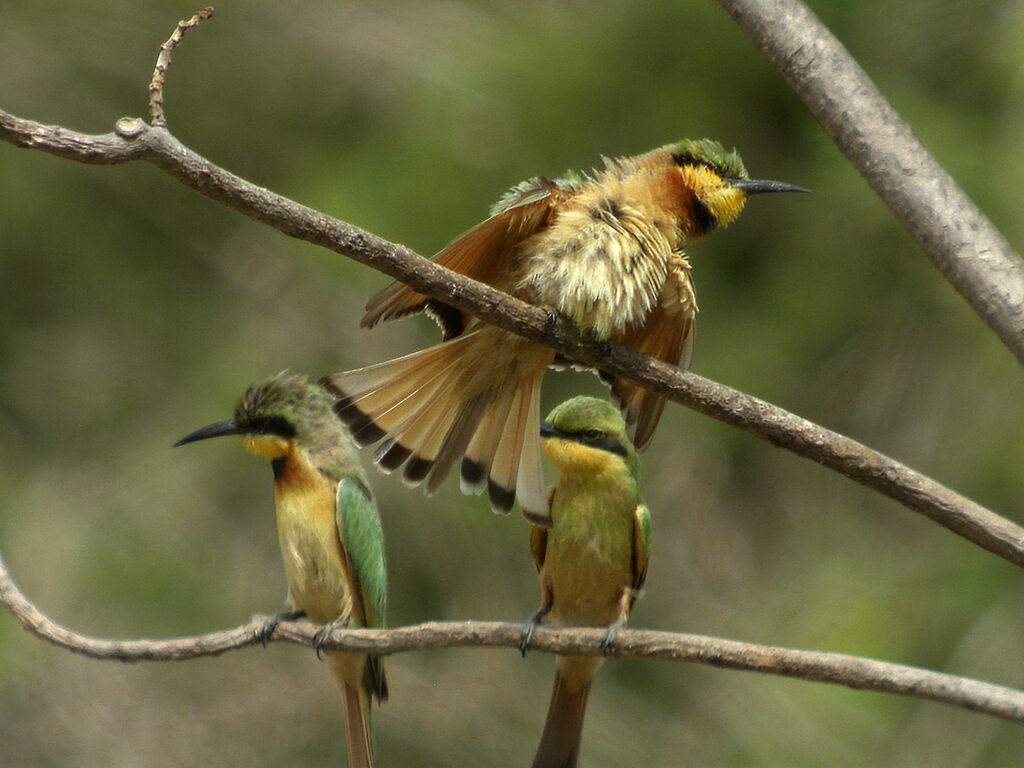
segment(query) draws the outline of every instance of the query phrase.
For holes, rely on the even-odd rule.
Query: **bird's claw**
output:
[[[256,632],[256,638],[264,648],[273,634],[279,622],[278,616],[268,617],[264,624]]]
[[[534,639],[534,628],[538,626],[531,622],[522,628],[522,633],[519,637],[519,653],[524,659],[526,656],[526,651],[529,650],[529,641]]]
[[[342,618],[322,626],[313,636],[313,644],[318,660],[323,660],[323,653],[331,632],[336,629],[342,629],[346,628],[350,625],[347,620]]]
[[[531,620],[524,627],[521,634],[518,648],[522,657],[525,658],[535,630],[537,623]]]
[[[313,637],[313,646],[318,660],[323,660],[323,650],[332,627],[328,625],[317,630]]]
[[[263,646],[269,641],[280,622],[285,621],[293,621],[305,616],[304,611],[286,611],[268,618],[265,624],[256,632],[256,637]]]
[[[528,618],[521,634],[518,648],[522,656],[525,657],[536,628],[550,611],[551,606],[549,600],[544,602],[539,609]]]
[[[623,625],[621,622],[615,622],[609,627],[605,636],[601,642],[599,647],[603,655],[607,656],[612,649],[618,632]]]

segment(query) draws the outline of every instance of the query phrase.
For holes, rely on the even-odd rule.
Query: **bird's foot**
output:
[[[261,644],[265,646],[281,621],[292,621],[305,617],[305,612],[300,610],[293,610],[280,613],[270,617],[261,629],[257,632],[257,638]]]
[[[541,606],[541,608],[529,617],[522,631],[518,647],[521,655],[525,658],[535,630],[550,610],[548,606]]]
[[[518,647],[520,653],[523,658],[525,658],[535,630],[537,623],[531,621],[526,624],[522,631]]]
[[[624,621],[619,620],[610,625],[600,645],[600,649],[605,656],[609,654],[614,644],[618,631],[625,625]]]
[[[313,644],[318,660],[323,660],[323,654],[324,648],[331,633],[334,629],[347,628],[348,622],[343,620],[339,620],[324,625],[313,635]]]

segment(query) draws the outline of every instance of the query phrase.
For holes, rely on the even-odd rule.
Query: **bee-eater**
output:
[[[332,411],[332,400],[322,389],[297,376],[282,374],[248,388],[235,408],[233,419],[203,427],[180,440],[176,445],[224,435],[239,435],[247,451],[270,460],[274,476],[274,494],[277,528],[288,586],[289,618],[303,615],[324,626],[318,635],[317,649],[331,627],[383,627],[385,622],[386,578],[382,526],[369,484],[350,438]],[[331,653],[326,658],[344,693],[349,766],[353,768],[373,768],[370,716],[370,694],[383,703],[388,693],[381,659],[361,653]]]
[[[609,626],[604,643],[609,646],[619,628],[625,625],[634,602],[645,581],[651,537],[650,515],[641,498],[637,453],[629,439],[624,419],[609,402],[587,397],[576,397],[555,408],[541,425],[544,451],[561,472],[560,480],[552,492],[550,502],[551,526],[532,526],[529,540],[539,575],[541,606],[524,629],[520,647],[525,655],[534,627],[545,617],[555,626]],[[534,768],[570,768],[577,765],[584,712],[592,680],[603,659],[596,656],[560,656],[547,718],[533,764]]]
[[[605,161],[605,169],[586,176],[576,174],[554,181],[537,177],[514,186],[493,207],[491,217],[451,242],[434,258],[434,262],[564,316],[598,340],[613,340],[674,365],[689,366],[697,305],[684,247],[737,218],[750,194],[802,190],[780,182],[750,180],[739,155],[706,138],[667,145],[636,157]],[[396,282],[369,300],[362,327],[424,310],[440,323],[444,342],[402,358],[322,379],[321,383],[339,399],[335,409],[361,447],[381,442],[374,459],[384,472],[402,467],[404,480],[434,493],[460,458],[462,492],[481,493],[486,487],[493,510],[507,513],[517,498],[529,521],[544,523],[547,516],[537,433],[541,379],[557,357],[553,350],[482,322]],[[660,397],[630,382],[604,376],[625,416],[633,443],[642,451],[651,439],[664,405]]]

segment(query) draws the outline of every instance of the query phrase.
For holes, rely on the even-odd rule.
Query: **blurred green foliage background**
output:
[[[711,2],[252,2],[226,4],[174,54],[166,100],[170,129],[197,152],[251,180],[429,255],[481,218],[505,188],[524,177],[598,165],[600,155],[630,155],[682,137],[711,136],[739,149],[752,175],[807,185],[814,196],[757,198],[732,228],[690,249],[702,308],[694,370],[862,440],[1017,520],[1024,516],[1024,379],[1020,367],[946,283],[725,14]],[[93,168],[0,144],[0,547],[21,586],[51,617],[97,637],[165,637],[225,628],[283,606],[284,584],[273,526],[270,471],[227,440],[173,451],[170,444],[191,429],[227,416],[246,384],[285,368],[317,375],[387,359],[435,341],[438,333],[425,318],[359,331],[362,303],[388,279],[337,255],[293,241],[200,196],[146,164]],[[656,530],[648,590],[633,614],[634,626],[865,655],[1024,687],[1024,591],[1018,570],[899,506],[823,469],[687,410],[670,406],[645,460],[645,487]],[[310,651],[280,644],[189,663],[129,666],[84,660],[32,638],[9,616],[0,616],[0,764],[15,766],[336,766],[345,753],[339,694]],[[582,757],[587,766],[1017,766],[1024,758],[1021,727],[914,700],[689,665],[624,660],[604,666],[591,699]],[[1014,243],[1024,242],[1019,190],[1024,161],[1024,2],[817,1],[812,4],[948,169]],[[20,3],[0,1],[0,105],[21,116],[100,134],[123,115],[145,115],[148,82],[158,47],[193,6],[167,0]],[[401,655],[388,662],[393,698],[376,718],[382,766],[526,765],[539,735],[555,665],[548,655],[465,649]],[[459,496],[455,482],[432,500],[374,471],[389,546],[391,624],[440,619],[524,620],[538,600],[523,518],[491,516],[482,500]],[[603,392],[594,376],[562,372],[546,380],[545,409],[576,392]]]

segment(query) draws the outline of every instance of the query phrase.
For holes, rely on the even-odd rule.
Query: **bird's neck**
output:
[[[321,487],[326,481],[320,471],[312,462],[308,454],[293,444],[289,449],[271,461],[274,473],[276,494],[289,494],[306,492]]]

